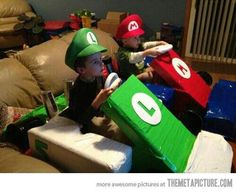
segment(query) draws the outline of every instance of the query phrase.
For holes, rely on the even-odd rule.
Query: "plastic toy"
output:
[[[69,17],[71,20],[70,24],[69,25],[71,29],[76,30],[80,29],[81,21],[81,19],[79,18],[80,17],[73,13],[69,15]]]
[[[110,88],[114,89],[118,88],[122,81],[118,76],[117,73],[113,73],[115,72],[111,73],[110,73],[105,82],[104,88]]]
[[[45,24],[44,29],[47,33],[47,34],[51,36],[58,35],[68,30],[69,24],[69,22],[67,21],[60,20],[62,21],[46,21]]]
[[[159,52],[162,54],[166,53],[167,52],[173,48],[173,45],[171,44],[168,44],[164,45],[156,46],[156,48],[158,51]]]

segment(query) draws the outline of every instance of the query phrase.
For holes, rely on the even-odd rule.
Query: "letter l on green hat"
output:
[[[104,52],[108,50],[104,47],[100,45],[98,45],[98,42],[96,37],[92,30],[87,28],[83,28],[79,30],[78,30],[74,36],[67,50],[65,58],[65,62],[68,66],[74,70],[75,70],[74,66],[75,62],[78,57],[84,57],[92,55],[99,52]]]

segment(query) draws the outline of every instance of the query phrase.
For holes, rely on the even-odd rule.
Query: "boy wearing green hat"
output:
[[[101,52],[107,51],[107,49],[100,45],[98,43],[97,39],[95,35],[91,30],[92,29],[84,28],[77,31],[72,41],[67,50],[65,58],[65,63],[79,74],[70,92],[69,106],[67,110],[64,114],[66,116],[82,125],[83,125],[82,132],[84,133],[89,132],[93,132],[118,141],[126,142],[126,138],[115,123],[112,120],[102,116],[100,117],[97,116],[102,113],[99,110],[100,106],[108,97],[114,90],[110,88],[103,89],[103,65]]]

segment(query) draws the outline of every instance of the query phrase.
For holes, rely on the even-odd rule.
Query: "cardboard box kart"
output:
[[[204,118],[205,122],[205,126],[204,129],[211,132],[217,133],[223,135],[227,138],[232,140],[236,140],[236,99],[235,101],[236,95],[236,82],[232,81],[224,80],[219,80],[214,86],[212,90],[211,94],[209,98],[208,105],[205,117]]]
[[[157,57],[152,61],[151,65],[155,70],[156,73],[170,86],[176,89],[176,102],[174,103],[175,107],[174,111],[177,111],[177,113],[185,111],[189,109],[193,109],[197,111],[205,110],[211,91],[211,89],[199,75],[186,64],[174,50],[167,51],[168,52]]]
[[[132,160],[132,148],[129,146],[104,137],[103,136],[91,133],[85,134],[80,133],[80,129],[76,123],[64,117],[57,116],[50,120],[49,123],[43,126],[34,128],[28,131],[29,143],[34,155],[46,160],[53,162],[63,169],[63,171],[68,172],[78,172],[93,173],[98,172],[113,173],[128,172],[131,170]]]
[[[134,144],[133,159],[133,172],[148,172],[152,171],[157,172],[183,172],[185,169],[189,155],[192,149],[195,139],[195,137],[163,104],[147,87],[134,76],[132,76],[126,81],[120,87],[113,92],[102,106],[102,109],[108,117],[114,120],[126,135]]]

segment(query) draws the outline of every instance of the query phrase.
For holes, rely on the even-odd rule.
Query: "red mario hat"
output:
[[[116,37],[118,39],[129,38],[137,36],[144,34],[144,32],[142,28],[142,21],[140,17],[136,14],[132,14],[125,18],[120,24],[117,30]]]

